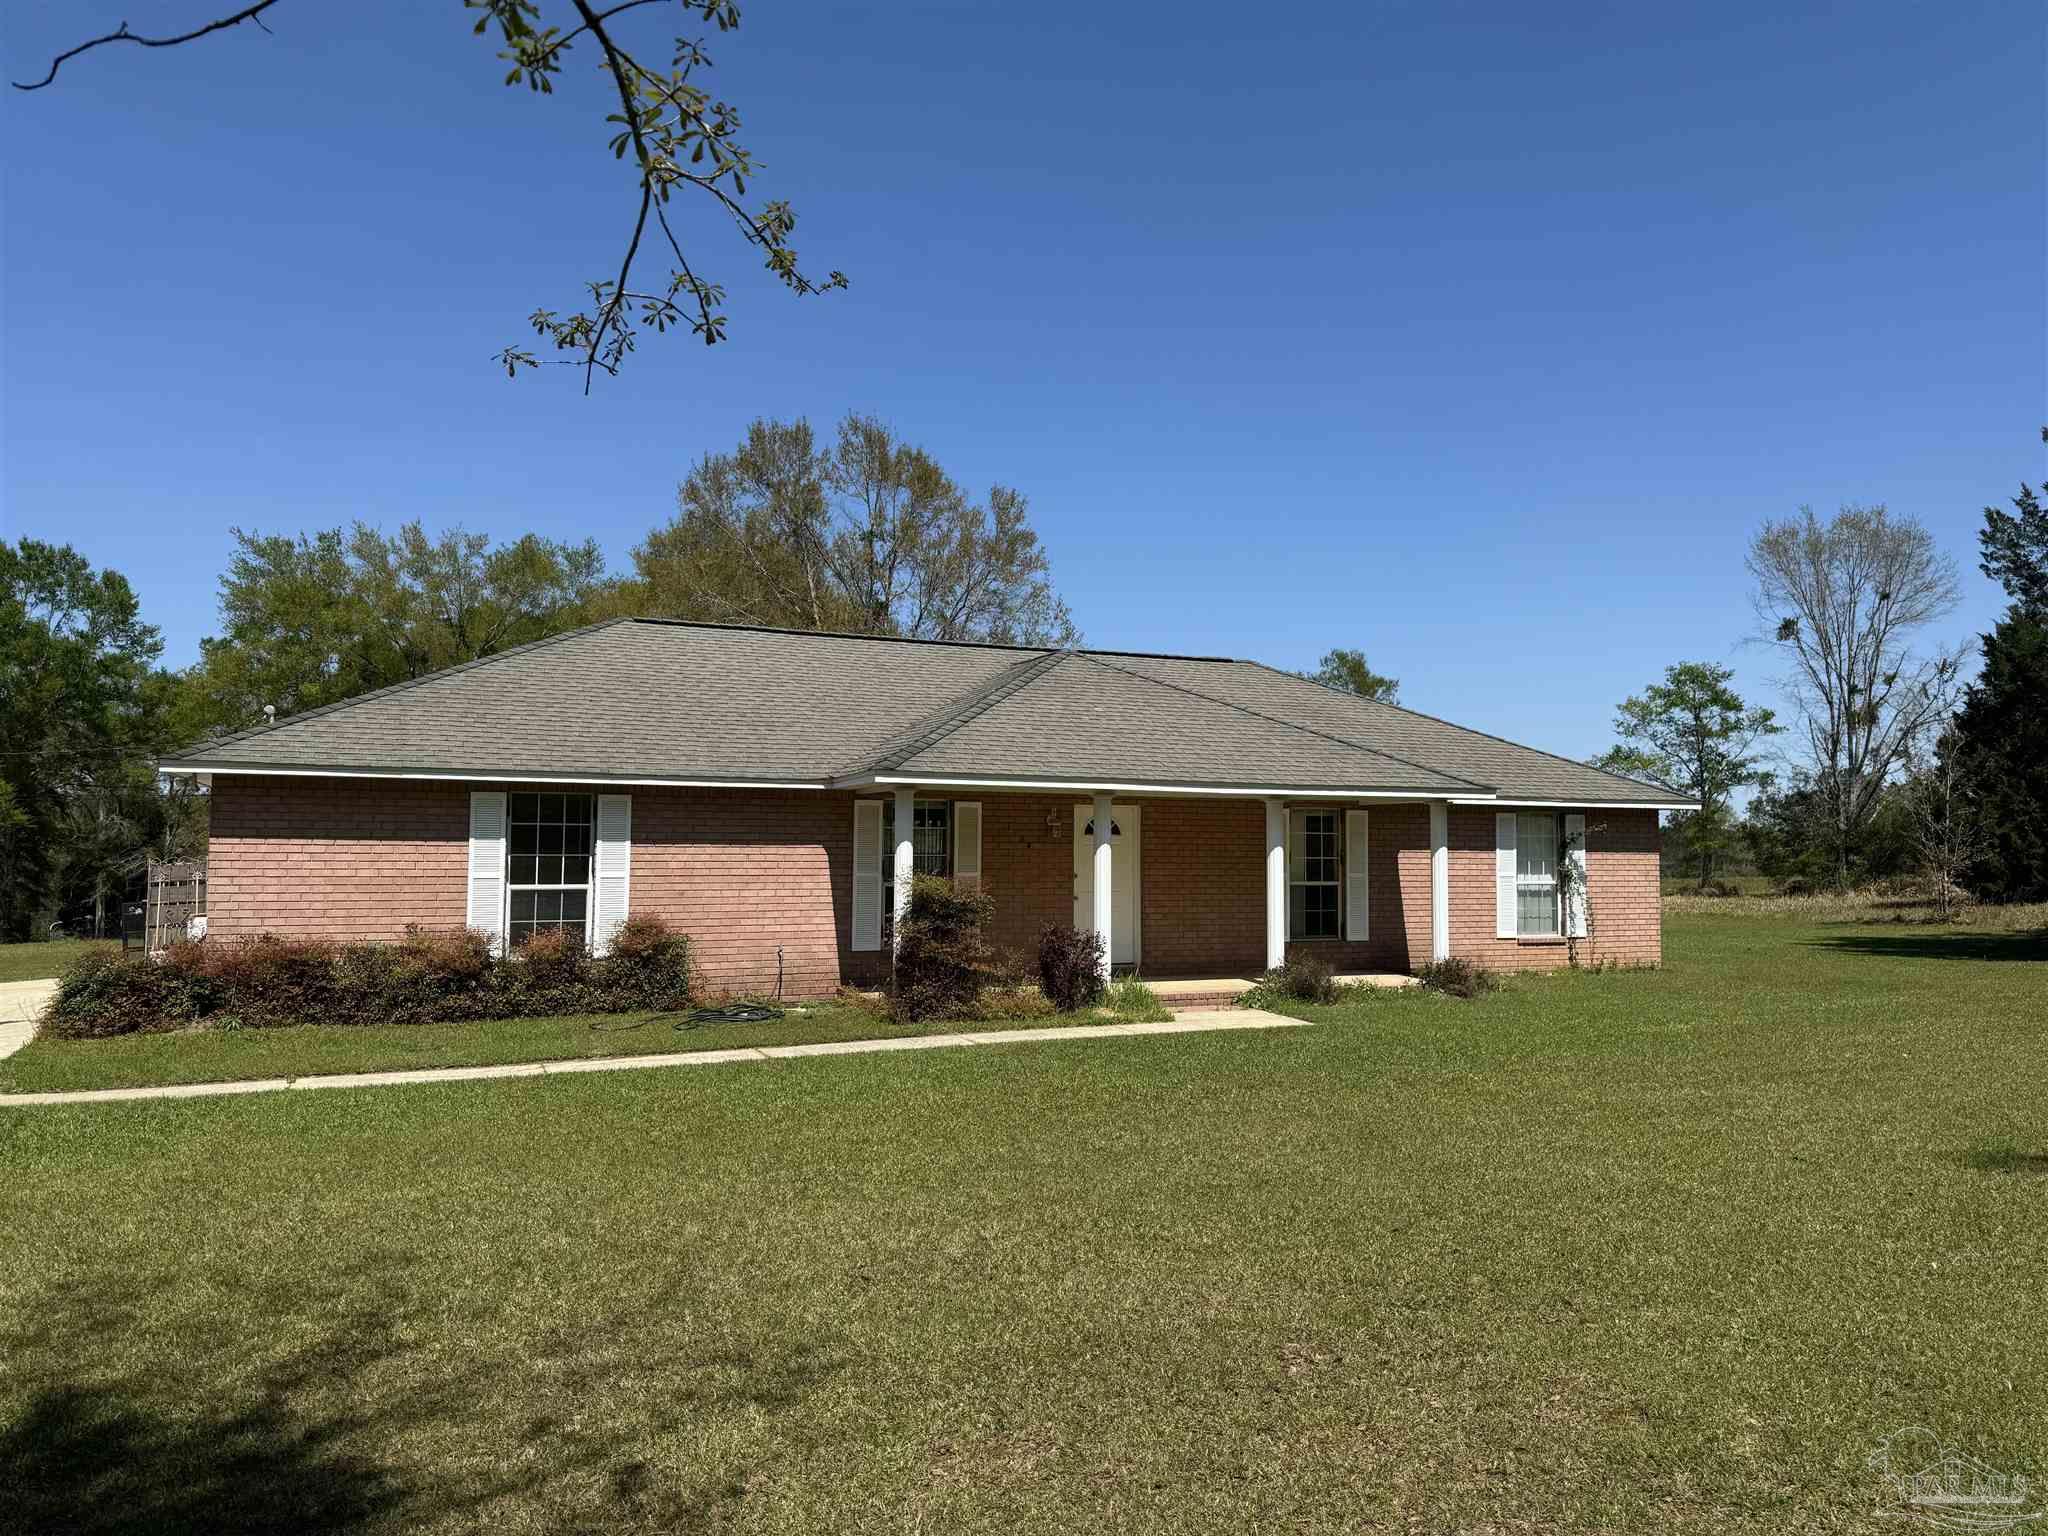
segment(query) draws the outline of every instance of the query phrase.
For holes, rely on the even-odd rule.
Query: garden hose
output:
[[[738,1004],[717,1008],[704,1008],[691,1011],[673,1026],[677,1030],[709,1024],[769,1022],[785,1017],[784,1011],[778,1008],[751,1004]]]

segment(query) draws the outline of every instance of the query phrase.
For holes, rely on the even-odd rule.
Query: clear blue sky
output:
[[[2038,2],[1804,6],[825,3],[747,0],[741,31],[712,41],[715,87],[742,107],[765,194],[794,202],[806,261],[850,274],[850,293],[793,300],[697,208],[699,267],[731,287],[729,344],[656,343],[587,401],[566,369],[506,382],[487,362],[537,303],[565,308],[618,257],[631,174],[611,161],[588,52],[552,99],[513,90],[454,0],[283,1],[269,22],[173,51],[103,48],[36,96],[4,93],[4,532],[65,540],[132,578],[180,664],[211,625],[231,527],[300,531],[357,518],[597,539],[620,568],[699,454],[732,446],[752,417],[877,412],[971,483],[1026,491],[1061,588],[1093,645],[1236,654],[1301,667],[1331,644],[1361,645],[1413,705],[1576,756],[1607,745],[1613,704],[1679,658],[1725,659],[1761,694],[1771,665],[1748,648],[1744,542],[1764,517],[1878,499],[1929,524],[1962,564],[1968,596],[1953,633],[1985,628],[2000,604],[1973,560],[1979,508],[2044,475],[2044,14]],[[227,0],[15,1],[3,45],[10,77],[39,73],[50,51],[126,16],[138,29],[213,15]]]

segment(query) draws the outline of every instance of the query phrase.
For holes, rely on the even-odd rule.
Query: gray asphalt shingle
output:
[[[542,774],[565,779],[694,779],[825,782],[879,769],[917,775],[1404,791],[1627,803],[1671,802],[1671,792],[1243,661],[903,641],[645,620],[620,620],[573,632],[194,748],[163,766],[174,771],[192,765],[494,775]]]

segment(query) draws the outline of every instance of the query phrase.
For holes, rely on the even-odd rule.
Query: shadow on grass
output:
[[[547,1342],[567,1378],[574,1413],[509,1411],[533,1385],[518,1360],[464,1347],[462,1368],[442,1371],[448,1340],[423,1337],[400,1270],[371,1274],[373,1259],[312,1292],[263,1296],[226,1326],[219,1317],[166,1319],[146,1302],[179,1277],[159,1274],[148,1284],[51,1286],[25,1299],[0,1336],[11,1379],[0,1382],[0,1529],[96,1536],[208,1536],[259,1532],[330,1533],[527,1522],[552,1530],[693,1530],[726,1517],[772,1463],[799,1452],[782,1422],[844,1364],[814,1345],[675,1352],[633,1343],[645,1335],[628,1314],[600,1315]],[[747,1429],[744,1465],[687,1468],[665,1463],[656,1448],[721,1419]],[[611,1422],[604,1413],[609,1388],[634,1377],[659,1379],[657,1406]],[[211,1349],[163,1358],[143,1340],[154,1329],[178,1334],[174,1350],[211,1331]],[[252,1366],[276,1333],[307,1340],[280,1357]],[[310,1339],[298,1324],[320,1319]]]
[[[1845,933],[1807,941],[1806,946],[1894,958],[1990,961],[2048,961],[2048,931],[1991,933],[1970,931],[1919,931],[1915,932]]]
[[[2048,1175],[2048,1153],[2026,1151],[2017,1141],[2009,1139],[1996,1139],[1981,1142],[1972,1147],[1963,1159],[1968,1167],[1983,1172]]]

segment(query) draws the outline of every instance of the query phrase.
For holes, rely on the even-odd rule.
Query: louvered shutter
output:
[[[494,953],[503,951],[505,919],[507,796],[504,792],[471,792],[467,876],[467,927],[489,934]]]
[[[981,805],[977,802],[955,802],[953,806],[953,871],[955,883],[963,889],[972,890],[980,888],[982,872],[981,833]]]
[[[1585,818],[1582,813],[1564,816],[1565,839],[1567,851],[1565,855],[1576,868],[1577,878],[1572,884],[1572,891],[1566,914],[1566,932],[1569,937],[1582,938],[1586,936],[1588,892],[1586,882]]]
[[[1501,812],[1496,814],[1496,835],[1497,937],[1511,939],[1517,936],[1518,925],[1517,878],[1517,815],[1512,812]]]
[[[1347,810],[1345,820],[1345,889],[1346,917],[1345,936],[1348,942],[1368,941],[1370,935],[1369,900],[1369,811],[1361,808]]]
[[[874,951],[881,947],[882,867],[882,837],[883,805],[880,800],[864,799],[854,801],[854,831],[852,913],[852,948],[857,951]]]
[[[607,955],[616,931],[629,915],[632,823],[631,795],[598,795],[595,814],[594,911],[592,926],[592,954]]]

